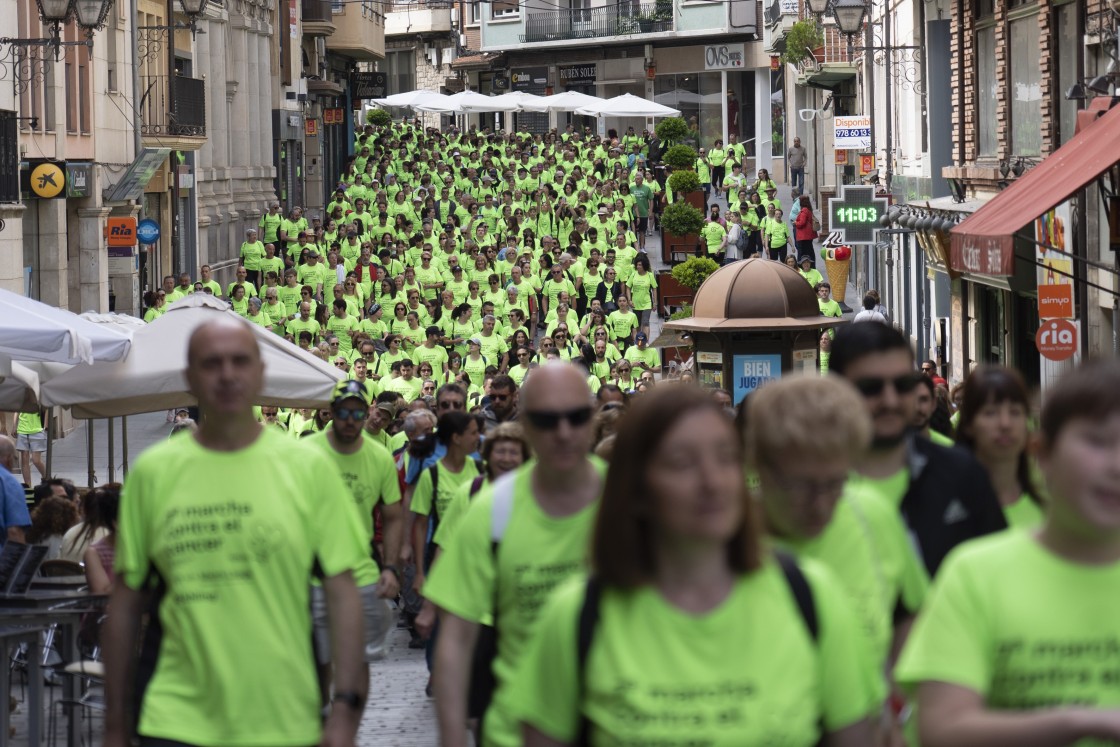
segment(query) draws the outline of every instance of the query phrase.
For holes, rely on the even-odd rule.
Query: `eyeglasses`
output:
[[[820,481],[788,477],[771,466],[763,467],[773,477],[780,488],[790,497],[806,502],[814,498],[838,498],[843,491],[847,478]]]
[[[865,377],[854,380],[853,383],[858,391],[865,397],[875,397],[881,395],[888,384],[899,394],[907,394],[913,391],[920,382],[922,374],[918,372],[912,372],[892,378],[872,377]]]
[[[540,430],[556,430],[562,421],[567,421],[574,429],[586,425],[591,419],[593,412],[592,407],[588,406],[566,411],[526,411],[525,415],[531,425]]]
[[[440,400],[437,406],[441,410],[461,410],[465,409],[465,403],[456,399],[450,400]]]
[[[520,351],[516,354],[517,356],[518,357],[528,357],[529,355],[530,354],[526,351]]]
[[[368,412],[368,408],[335,408],[333,412],[335,419],[344,420],[352,420],[357,421],[366,419]]]

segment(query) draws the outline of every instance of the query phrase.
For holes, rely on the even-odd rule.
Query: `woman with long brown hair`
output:
[[[1033,467],[1029,453],[1031,404],[1029,391],[1023,378],[1017,371],[1003,366],[987,365],[975,369],[964,383],[957,432],[957,444],[971,451],[988,472],[1010,528],[1037,527],[1043,520],[1043,500],[1033,478]]]
[[[621,744],[700,744],[742,747],[767,744],[816,745],[823,735],[833,747],[869,745],[868,714],[879,707],[861,645],[850,645],[860,635],[848,605],[818,567],[801,569],[765,554],[743,477],[743,443],[735,425],[712,398],[699,389],[669,384],[642,396],[620,423],[591,549],[593,576],[559,588],[542,613],[518,675],[516,691],[526,747]],[[813,625],[798,601],[812,595]]]

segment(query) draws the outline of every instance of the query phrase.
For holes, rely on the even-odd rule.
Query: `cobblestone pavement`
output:
[[[386,659],[372,665],[369,699],[356,742],[361,747],[435,747],[438,743],[433,702],[423,694],[428,677],[422,650],[408,650],[409,636],[405,630],[393,630]],[[22,687],[15,681],[13,691],[19,701],[17,711],[11,716],[15,734],[9,740],[0,735],[0,744],[12,747],[29,747],[27,729],[27,710]],[[83,723],[82,733],[85,740],[92,725],[93,747],[99,747],[103,723],[100,712],[90,712],[91,724]],[[45,734],[46,744],[65,745],[64,719],[59,719],[56,740]],[[50,701],[61,697],[61,687],[47,688],[46,698]]]

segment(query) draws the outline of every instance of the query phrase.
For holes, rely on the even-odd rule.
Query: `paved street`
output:
[[[407,649],[408,633],[402,630],[394,630],[391,634],[391,643],[386,659],[373,665],[370,686],[370,697],[360,730],[358,743],[360,747],[431,747],[437,744],[434,709],[431,700],[424,695],[427,674],[422,651]],[[22,701],[11,722],[16,730],[14,738],[6,742],[0,738],[0,744],[7,744],[11,747],[28,747],[26,709]],[[102,722],[99,713],[95,712],[88,716],[93,719],[94,745],[99,745]],[[48,688],[48,698],[52,700],[61,697],[61,687]],[[62,744],[64,726],[59,724],[57,744]],[[23,699],[23,689],[16,684],[15,691],[17,698]]]

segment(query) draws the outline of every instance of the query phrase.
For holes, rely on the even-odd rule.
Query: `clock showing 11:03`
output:
[[[879,219],[887,211],[888,201],[885,197],[877,197],[874,186],[845,185],[838,196],[829,200],[830,230],[839,234],[837,242],[850,245],[874,243],[876,231],[880,229]]]

